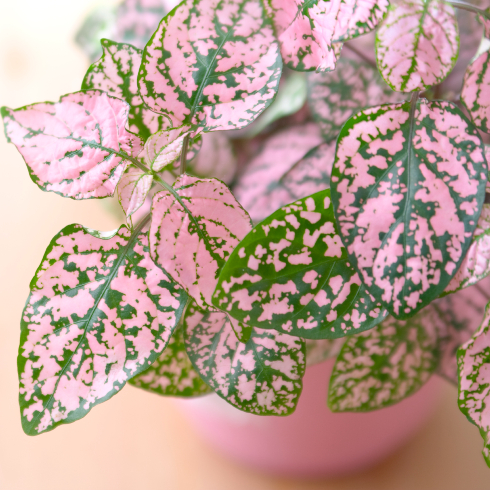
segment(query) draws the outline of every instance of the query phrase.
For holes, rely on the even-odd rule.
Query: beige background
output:
[[[332,489],[401,490],[457,490],[469,488],[477,490],[490,488],[490,473],[480,455],[482,443],[477,431],[457,410],[456,389],[446,384],[440,406],[427,429],[416,436],[410,444],[374,470],[356,477],[327,482],[303,482],[274,479],[250,472],[223,459],[205,446],[190,429],[171,401],[128,387],[110,401],[95,409],[84,420],[35,438],[26,437],[21,429],[17,405],[17,384],[16,361],[20,316],[28,291],[28,284],[51,237],[67,224],[77,222],[93,228],[105,230],[114,229],[119,223],[106,209],[101,201],[76,202],[40,191],[30,180],[22,159],[13,146],[0,137],[0,168],[3,184],[0,188],[1,229],[0,254],[0,394],[0,490],[127,490],[131,489],[200,490]],[[15,107],[45,100],[56,100],[62,94],[78,90],[87,64],[85,57],[72,42],[73,34],[86,14],[97,2],[93,0],[0,0],[0,104]]]

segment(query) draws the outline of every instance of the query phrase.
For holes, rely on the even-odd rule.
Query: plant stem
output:
[[[187,155],[189,143],[189,134],[187,134],[184,138],[182,151],[180,161],[180,175],[184,174],[186,170],[187,159]]]
[[[475,6],[467,3],[463,2],[448,0],[444,3],[446,3],[454,7],[459,9],[464,10],[480,15],[484,17],[488,20],[490,20],[490,13]]]

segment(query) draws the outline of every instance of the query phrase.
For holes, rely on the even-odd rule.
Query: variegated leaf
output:
[[[345,124],[339,137],[336,158],[332,174],[332,198],[341,235],[353,264],[360,273],[364,283],[373,296],[382,301],[394,316],[402,319],[410,316],[441,294],[459,267],[470,245],[484,199],[487,167],[482,144],[477,131],[460,110],[452,103],[420,100],[413,99],[412,103],[379,106],[360,112]]]
[[[361,2],[354,0],[267,0],[269,4],[269,12],[273,19],[275,28],[281,45],[281,51],[285,62],[290,68],[303,71],[325,71],[334,70],[338,55],[335,48],[336,44],[363,34],[373,29],[383,17],[387,10],[389,4],[388,0],[369,0]]]
[[[25,433],[33,435],[51,430],[60,424],[73,422],[83,417],[96,405],[118,393],[129,379],[143,371],[161,354],[181,316],[187,297],[184,291],[153,263],[149,256],[146,233],[141,233],[141,227],[133,234],[124,226],[112,234],[102,234],[78,225],[70,225],[63,229],[51,242],[31,284],[31,292],[22,317],[20,346],[18,359],[22,423]]]
[[[490,379],[489,375],[490,355],[490,303],[486,309],[485,316],[480,327],[473,337],[458,350],[459,386],[459,408],[466,417],[477,426],[484,441],[483,455],[488,466],[490,466]]]
[[[126,102],[109,96],[103,92],[93,90],[65,95],[56,103],[40,103],[13,110],[5,107],[1,109],[8,141],[14,143],[26,162],[31,178],[42,190],[54,192],[62,196],[76,199],[99,198],[112,196],[127,163],[126,155],[137,155],[141,152],[142,140],[125,130],[129,107]]]
[[[222,312],[206,311],[193,304],[189,309],[184,319],[186,349],[192,364],[206,382],[220,397],[241,410],[259,415],[288,415],[294,411],[302,389],[302,379],[305,368],[305,348],[303,340],[273,331],[254,329],[248,343],[240,343],[236,337],[226,314]]]
[[[402,94],[392,91],[384,82],[376,69],[366,62],[360,62],[344,58],[339,61],[337,69],[329,73],[308,74],[308,103],[311,114],[320,127],[326,142],[337,138],[344,123],[354,114],[366,108],[380,104],[401,102],[403,98]]]
[[[220,2],[213,0],[188,0],[183,2],[164,19],[144,50],[139,79],[139,88],[144,101],[154,111],[165,115],[171,119],[175,128],[184,125],[202,128],[206,131],[236,129],[248,125],[271,103],[277,91],[282,68],[279,46],[274,36],[271,23],[265,14],[260,0],[224,0]]]
[[[314,365],[335,357],[339,354],[345,340],[344,338],[340,338],[336,339],[305,339],[306,353],[306,362],[307,366]]]
[[[183,327],[178,327],[171,337],[164,351],[150,367],[141,373],[129,380],[129,384],[153,393],[164,396],[193,397],[200,396],[212,392],[208,385],[203,381],[197,372],[193,367],[186,352],[184,340]]]
[[[211,297],[217,283],[220,269],[239,242],[251,229],[250,218],[225,185],[216,179],[200,179],[184,174],[175,183],[172,189],[158,192],[153,198],[152,211],[152,221],[149,235],[152,258],[180,284],[184,287],[200,306],[211,303]]]
[[[385,20],[377,31],[376,46],[377,62],[381,75],[394,91],[407,92],[426,89],[443,81],[455,65],[459,50],[459,37],[457,21],[453,7],[442,0],[393,0]]]
[[[122,176],[117,188],[118,194],[118,199],[127,217],[128,218],[140,208],[144,203],[152,186],[153,180],[153,176],[130,164],[126,169]]]
[[[461,101],[469,113],[475,125],[481,130],[490,134],[490,51],[486,51],[469,65],[465,74],[461,96]]]
[[[237,181],[234,190],[238,200],[250,214],[254,222],[262,220],[283,205],[328,187],[333,160],[333,156],[329,157],[330,152],[334,150],[333,146],[321,145],[322,139],[318,126],[312,123],[299,126],[294,126],[279,132],[268,139],[260,152],[247,166]]]
[[[314,339],[339,337],[371,328],[382,320],[387,314],[386,310],[374,301],[364,288],[356,271],[348,264],[346,252],[336,230],[329,190],[328,189],[281,208],[256,226],[239,244],[222,269],[213,299],[214,305],[245,324],[266,329],[272,328],[298,337]]]
[[[437,333],[437,327],[443,328],[440,317],[430,307],[407,321],[399,321],[390,316],[375,328],[347,338],[335,364],[329,385],[328,405],[333,412],[368,411],[382,408],[397,403],[419,389],[427,381],[438,366],[438,355],[439,339]]]
[[[484,36],[486,39],[490,39],[490,8],[487,8],[484,15],[480,15],[478,16],[478,20],[482,23],[484,30]]]
[[[128,44],[118,43],[102,38],[101,43],[103,50],[103,54],[100,60],[91,65],[84,78],[82,85],[82,90],[98,89],[106,92],[110,95],[124,100],[130,105],[128,125],[129,130],[145,139],[170,123],[166,118],[156,114],[146,107],[138,92],[137,77],[142,57],[142,51]]]

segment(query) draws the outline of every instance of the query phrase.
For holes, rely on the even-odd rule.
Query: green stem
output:
[[[180,162],[180,175],[184,174],[186,170],[187,159],[187,155],[189,143],[189,139],[190,135],[188,133],[184,138],[183,145]]]
[[[487,19],[488,20],[490,20],[490,12],[488,12],[477,7],[473,5],[463,2],[448,0],[444,3],[446,3],[454,7],[459,9],[468,11],[476,14],[481,15]]]

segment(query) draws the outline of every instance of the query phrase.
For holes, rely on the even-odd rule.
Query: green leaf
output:
[[[222,398],[232,405],[241,410],[259,415],[288,415],[294,411],[302,389],[302,379],[305,368],[305,343],[300,339],[272,331],[254,329],[247,343],[240,343],[234,333],[227,315],[223,312],[203,310],[193,303],[187,311],[184,322],[184,334],[187,352],[192,363],[206,383]]]
[[[152,111],[166,115],[172,122],[172,128],[187,125],[209,131],[237,129],[249,124],[271,104],[277,92],[282,69],[282,62],[277,41],[274,36],[271,22],[265,14],[261,0],[235,0],[233,4],[217,3],[213,0],[186,0],[167,15],[145,48],[139,76],[139,89],[144,101]]]
[[[162,354],[158,358],[150,367],[130,380],[129,383],[132,385],[150,392],[165,396],[190,397],[195,397],[204,395],[212,392],[208,385],[203,381],[197,372],[193,367],[186,352],[182,327],[178,327],[174,332]]]
[[[187,298],[185,292],[151,261],[149,254],[146,234],[141,231],[146,221],[144,220],[133,235],[124,225],[114,233],[99,233],[76,224],[67,226],[52,240],[30,285],[31,291],[22,318],[18,364],[20,388],[19,400],[24,430],[29,436],[52,430],[59,425],[73,422],[85,416],[94,406],[107,400],[119,392],[129,379],[142,372],[155,361],[165,348],[174,329],[180,320]]]
[[[271,328],[304,338],[336,338],[371,328],[388,314],[380,305],[376,304],[364,288],[355,270],[349,265],[346,252],[336,231],[329,189],[282,207],[259,224],[239,243],[222,269],[213,298],[213,304],[245,324],[267,329]]]

